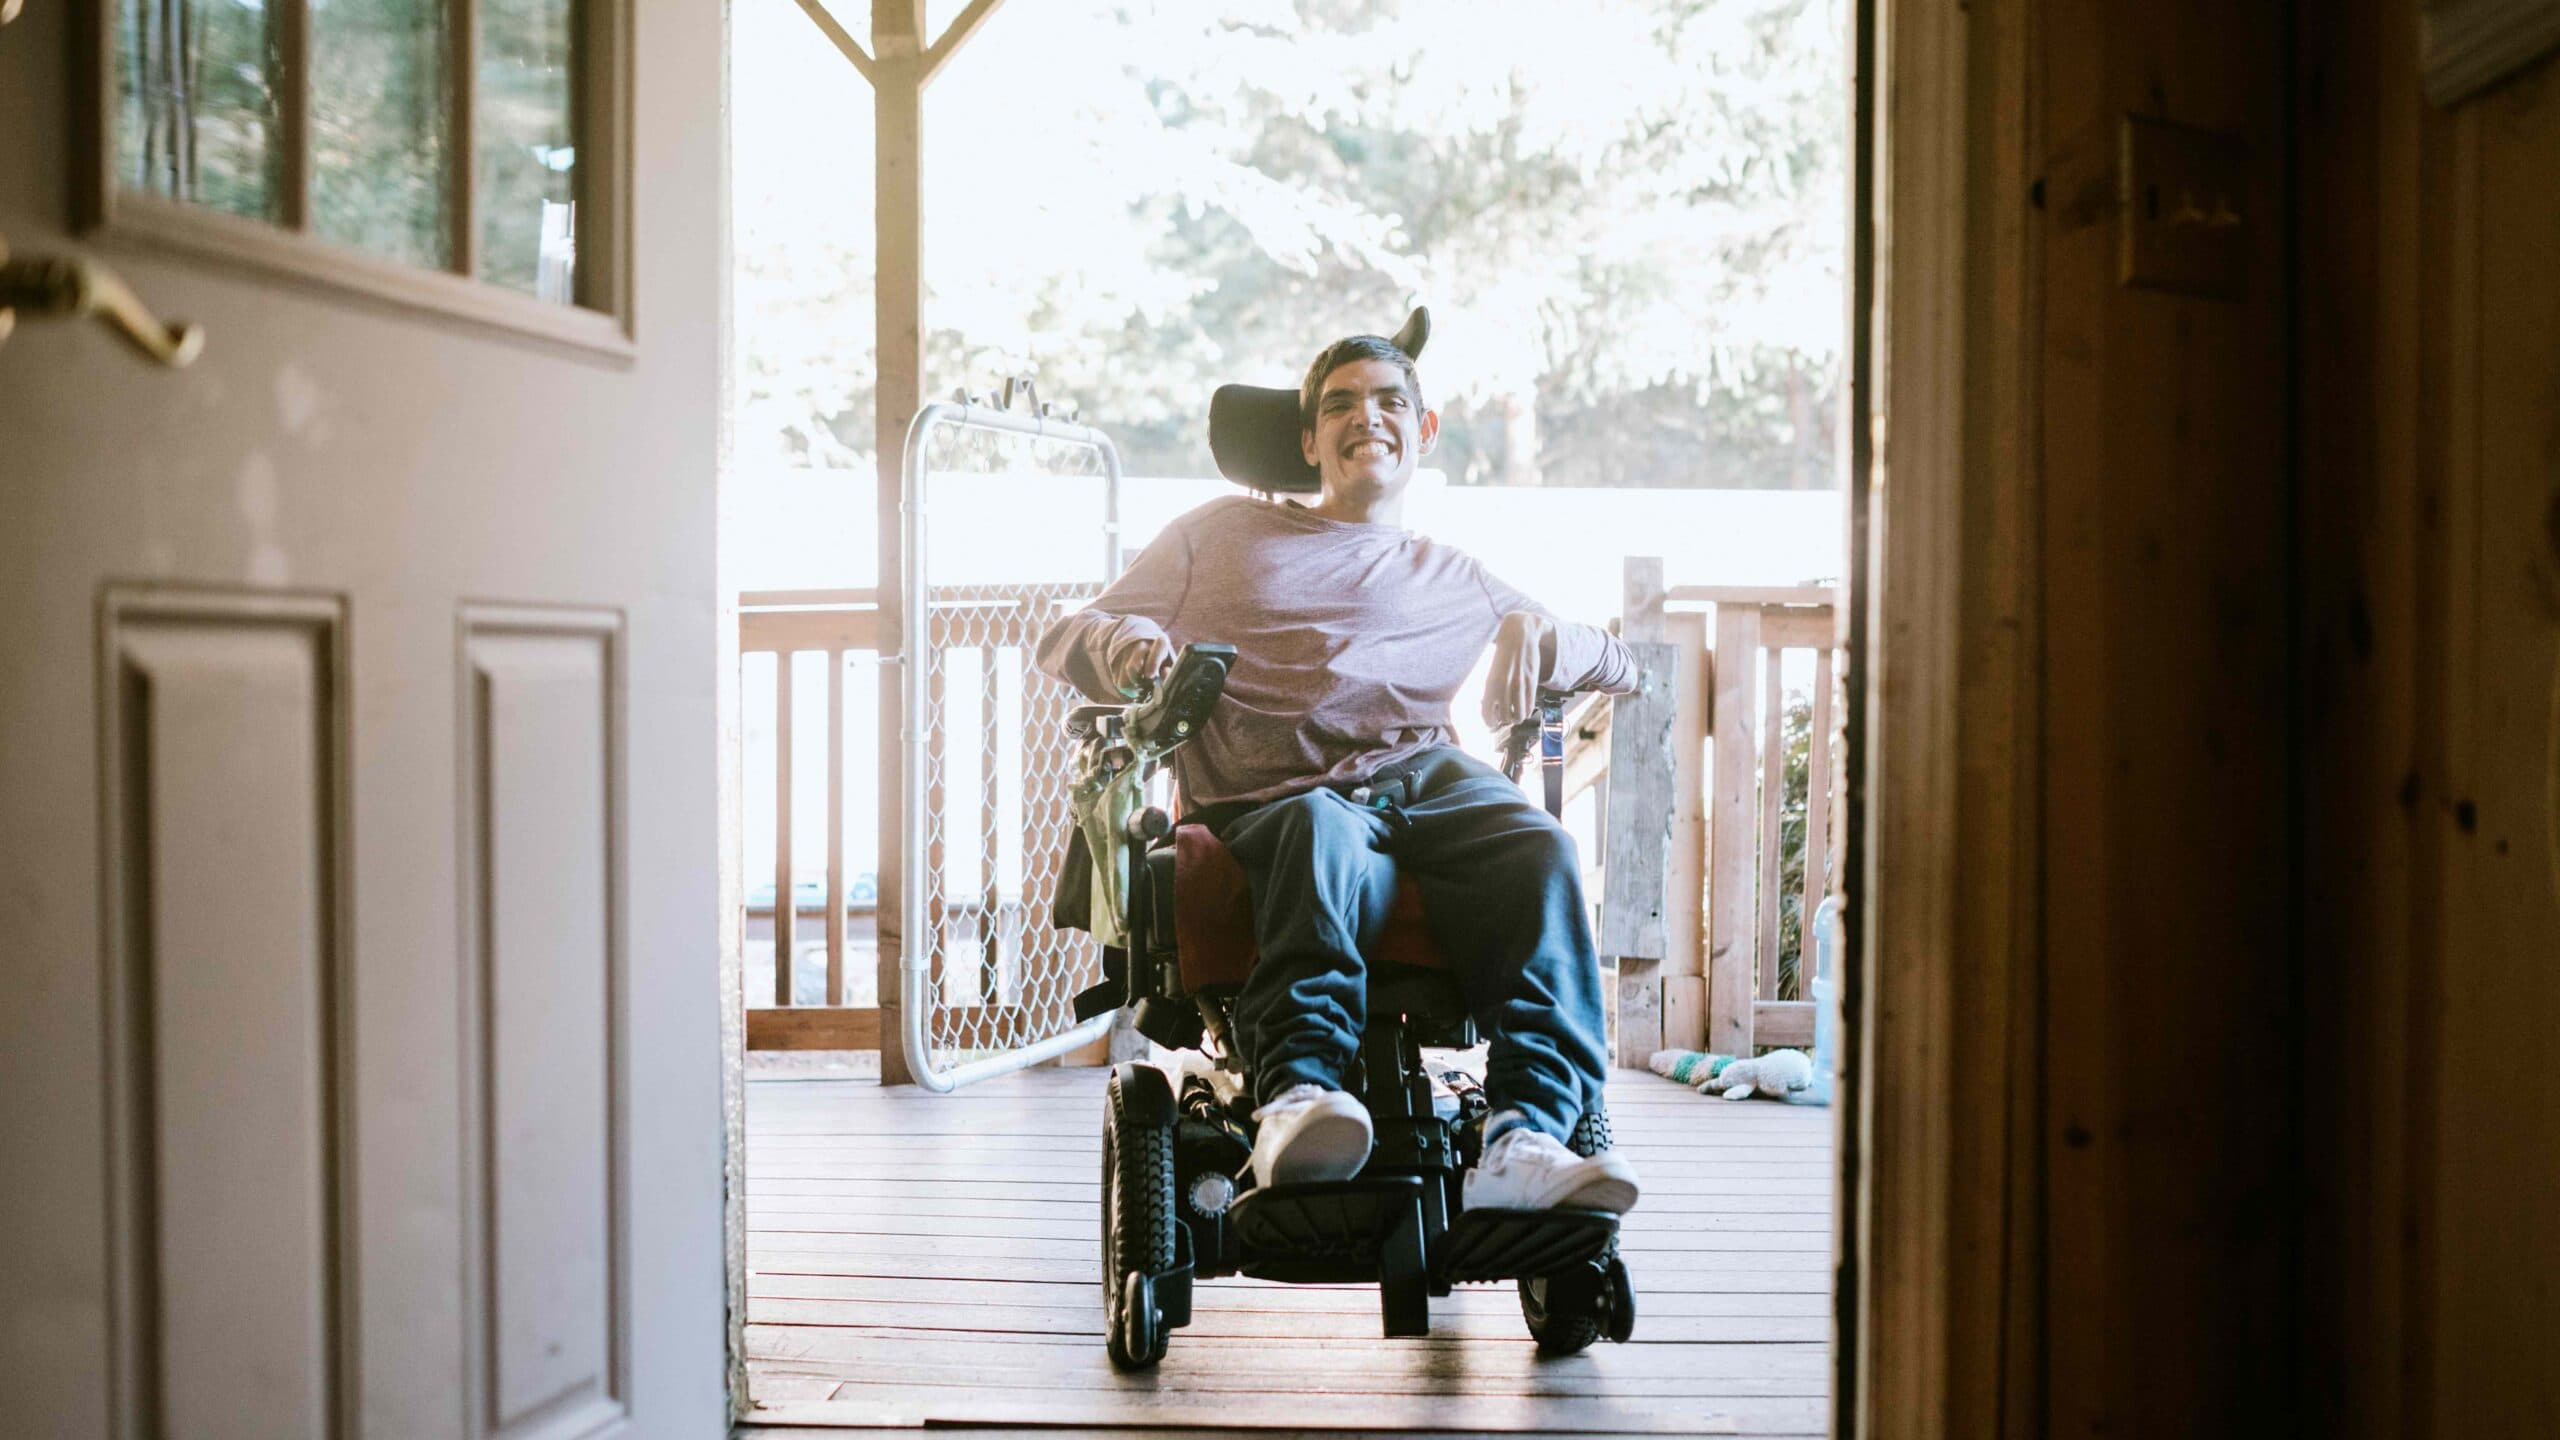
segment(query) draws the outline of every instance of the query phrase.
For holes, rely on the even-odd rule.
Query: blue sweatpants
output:
[[[1366,1022],[1365,946],[1381,934],[1401,875],[1417,883],[1436,943],[1457,971],[1469,1011],[1489,1040],[1487,1097],[1495,1109],[1515,1108],[1536,1128],[1563,1141],[1604,1084],[1603,1020],[1597,962],[1572,837],[1514,783],[1461,749],[1435,748],[1400,768],[1412,777],[1380,803],[1363,803],[1324,787],[1253,808],[1217,827],[1251,885],[1260,960],[1235,1009],[1236,1030],[1262,1102],[1303,1081],[1339,1088]]]

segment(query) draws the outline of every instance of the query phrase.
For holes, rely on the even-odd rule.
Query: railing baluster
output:
[[[1712,728],[1714,747],[1708,895],[1709,1051],[1741,1055],[1753,1054],[1756,992],[1753,914],[1754,769],[1757,753],[1753,688],[1763,612],[1753,603],[1720,603],[1716,607]]]
[[[844,797],[845,775],[843,696],[847,653],[840,648],[825,651],[829,668],[827,693],[826,862],[826,963],[825,1004],[842,1006],[846,963],[846,916],[844,848]]]
[[[793,771],[792,758],[793,665],[795,651],[777,651],[776,712],[775,732],[777,759],[776,808],[777,816],[775,894],[773,913],[775,989],[775,1006],[789,1006],[793,1000],[793,951],[796,908],[792,885],[793,853]]]
[[[1783,647],[1772,642],[1760,653],[1765,676],[1762,788],[1758,840],[1761,879],[1757,890],[1757,940],[1758,1000],[1779,999],[1780,963],[1783,792],[1785,788],[1785,734],[1782,671]]]

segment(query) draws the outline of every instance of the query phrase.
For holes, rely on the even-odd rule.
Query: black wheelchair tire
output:
[[[1166,1352],[1170,1333],[1155,1302],[1152,1276],[1131,1271],[1124,1278],[1119,1303],[1112,1307],[1108,1344],[1110,1357],[1116,1368],[1145,1369],[1159,1362]]]
[[[1517,1282],[1523,1316],[1540,1355],[1558,1358],[1580,1353],[1599,1341],[1606,1330],[1606,1279],[1598,1265],[1586,1265],[1554,1276],[1524,1277]]]
[[[1631,1280],[1614,1238],[1599,1260],[1557,1275],[1521,1278],[1518,1287],[1523,1314],[1540,1354],[1555,1357],[1580,1353],[1604,1338],[1623,1344],[1632,1334],[1636,1309]],[[1611,1128],[1605,1111],[1595,1106],[1584,1112],[1570,1138],[1569,1149],[1586,1157],[1612,1148]]]
[[[1148,1368],[1163,1359],[1170,1331],[1155,1300],[1153,1277],[1173,1269],[1176,1260],[1174,1126],[1140,1116],[1171,1115],[1169,1090],[1160,1072],[1146,1067],[1123,1067],[1109,1081],[1102,1163],[1101,1235],[1108,1352],[1114,1365],[1123,1368]],[[1124,1092],[1124,1077],[1128,1083],[1166,1088],[1166,1095],[1141,1097]]]

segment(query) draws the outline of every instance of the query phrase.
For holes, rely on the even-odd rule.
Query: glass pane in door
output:
[[[310,118],[313,229],[324,238],[394,260],[441,269],[448,261],[446,5],[440,0],[311,0]]]
[[[122,0],[117,10],[116,83],[121,113],[116,139],[120,184],[247,218],[281,219],[278,93],[282,72],[275,13],[265,0]]]
[[[573,303],[576,242],[576,137],[572,47],[575,14],[572,0],[480,0],[477,19],[475,205],[478,218],[478,272],[482,278],[559,303]]]

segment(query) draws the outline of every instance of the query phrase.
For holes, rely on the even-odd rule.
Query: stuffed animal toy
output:
[[[1666,1049],[1653,1052],[1648,1058],[1648,1066],[1653,1072],[1680,1084],[1694,1087],[1731,1063],[1732,1056],[1690,1050]]]
[[[1742,1100],[1761,1093],[1772,1099],[1785,1099],[1790,1092],[1806,1090],[1814,1081],[1812,1061],[1801,1050],[1779,1049],[1755,1058],[1737,1059],[1721,1067],[1697,1086],[1701,1094],[1721,1093],[1726,1100]]]

